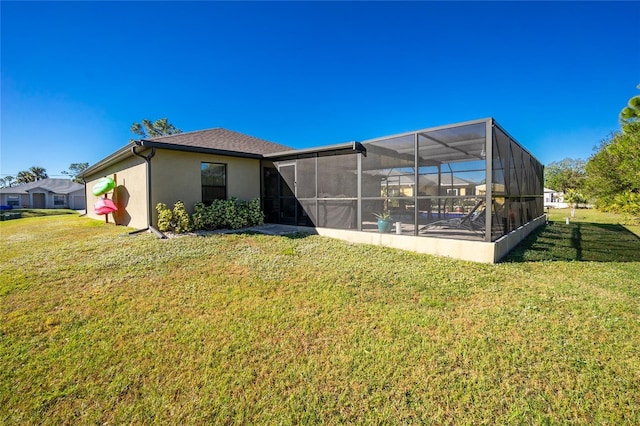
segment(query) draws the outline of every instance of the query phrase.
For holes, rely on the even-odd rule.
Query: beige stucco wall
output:
[[[227,165],[227,198],[235,197],[244,200],[248,200],[260,197],[260,161],[256,159],[241,158],[207,154],[164,150],[157,150],[151,161],[152,189],[153,224],[157,224],[157,213],[155,209],[156,204],[160,202],[165,203],[169,208],[173,208],[174,203],[179,200],[183,201],[189,213],[192,213],[195,203],[202,201],[201,176],[201,162],[223,163]]]
[[[260,197],[260,161],[256,159],[239,158],[216,155],[157,149],[151,160],[151,170],[152,182],[151,191],[152,225],[157,227],[157,213],[154,207],[160,202],[164,203],[171,209],[177,200],[183,201],[189,213],[193,212],[194,204],[201,201],[201,162],[223,163],[227,165],[227,196],[247,200]],[[146,162],[141,158],[131,156],[85,178],[86,182],[87,217],[104,220],[104,216],[96,215],[93,211],[93,205],[98,199],[91,191],[96,181],[105,176],[115,177],[117,186],[114,193],[109,193],[108,197],[113,199],[119,209],[115,214],[109,215],[109,221],[139,229],[147,228],[147,199]],[[148,150],[140,153],[145,156],[151,154]]]
[[[93,195],[92,189],[97,180],[105,176],[111,176],[117,181],[115,190],[107,194],[108,198],[113,199],[119,211],[108,215],[109,222],[140,229],[147,227],[147,199],[146,166],[144,160],[138,157],[129,157],[98,172],[85,178],[86,182],[86,200],[87,216],[96,219],[105,220],[104,215],[98,215],[94,213],[93,206],[99,197]]]

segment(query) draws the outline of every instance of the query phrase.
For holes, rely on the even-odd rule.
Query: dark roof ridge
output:
[[[293,149],[288,146],[269,141],[258,137],[220,127],[196,131],[180,133],[152,138],[145,138],[134,141],[136,145],[149,146],[155,146],[161,148],[182,150],[195,150],[204,149],[208,151],[213,150],[220,153],[227,153],[232,155],[241,154],[246,154],[253,157],[275,152],[287,151]]]
[[[140,138],[140,140],[154,141],[158,139],[166,138],[170,138],[183,135],[189,135],[194,133],[198,133],[216,130],[225,130],[232,131],[219,126],[218,127],[214,127],[206,129],[194,130],[187,131],[185,132],[181,131],[180,133],[176,133],[169,135],[165,135],[153,137]]]
[[[214,131],[221,131],[233,133],[243,137],[247,137],[274,144],[283,146],[287,146],[279,143],[275,142],[259,137],[251,135],[241,132],[234,130],[229,129],[219,126],[210,128],[207,129],[193,130],[185,132],[177,133],[170,135],[166,135],[148,138],[142,138],[139,140],[150,141],[158,141],[161,139],[165,139],[184,136],[189,136],[194,134],[203,133]]]

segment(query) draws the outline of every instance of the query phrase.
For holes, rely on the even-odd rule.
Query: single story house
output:
[[[99,199],[90,192],[97,179],[108,176],[115,180],[116,188],[108,195],[119,209],[112,214],[115,223],[141,229],[153,229],[157,223],[156,205],[163,202],[170,207],[180,199],[191,213],[196,203],[235,197],[241,199],[260,198],[267,223],[287,224],[349,241],[377,244],[483,262],[496,262],[533,229],[544,222],[543,165],[491,118],[486,118],[372,139],[304,149],[295,149],[251,136],[220,128],[135,140],[87,169],[80,176],[86,182],[89,217],[100,218],[90,207]],[[395,224],[393,233],[378,232],[376,214],[389,211]]]
[[[97,180],[105,176],[113,177],[117,186],[110,196],[119,210],[113,213],[114,223],[141,229],[157,225],[156,204],[163,202],[171,208],[176,201],[182,200],[191,214],[196,202],[207,202],[217,198],[227,199],[233,197],[246,200],[260,198],[261,162],[265,154],[291,150],[291,148],[254,137],[221,128],[214,128],[206,130],[182,133],[173,135],[134,141],[87,169],[79,176],[86,181],[88,206],[87,213],[89,217],[100,218],[91,207],[100,197],[92,195],[91,189]]]
[[[554,189],[544,188],[544,204],[545,208],[568,208],[569,204],[564,201],[564,193],[553,190]]]
[[[554,194],[557,192],[552,189],[546,188],[544,188],[544,203],[546,207],[549,204],[554,202]]]
[[[66,208],[78,210],[85,209],[85,186],[67,179],[46,178],[33,182],[0,189],[0,205],[10,206],[14,208],[32,208],[36,209],[53,208]]]

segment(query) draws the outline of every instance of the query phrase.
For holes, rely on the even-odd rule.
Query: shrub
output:
[[[177,201],[174,205],[173,211],[168,208],[165,203],[158,203],[156,209],[158,212],[158,228],[161,232],[172,231],[179,233],[190,232],[193,228],[191,220],[182,201]]]
[[[211,230],[218,229],[237,229],[250,226],[260,225],[264,223],[264,215],[261,210],[259,198],[249,201],[243,201],[235,198],[227,200],[214,200],[210,206],[207,206],[203,203],[196,203],[192,222],[195,229]]]
[[[613,211],[640,217],[640,194],[629,191],[625,191],[625,192],[617,194],[614,196],[610,203],[609,208]]]
[[[192,216],[192,221],[194,229],[199,230],[212,229],[212,221],[209,217],[209,210],[205,204],[201,202],[197,202],[194,207],[194,212]]]
[[[260,199],[254,199],[246,202],[245,201],[247,209],[247,219],[250,226],[256,226],[264,224],[264,220],[265,216],[261,209]]]
[[[168,231],[172,229],[172,225],[173,215],[172,211],[163,203],[159,203],[156,205],[156,209],[158,212],[158,229],[162,232]]]
[[[173,213],[173,218],[172,222],[175,232],[178,233],[190,232],[192,229],[192,225],[191,220],[182,201],[177,201],[174,206]]]

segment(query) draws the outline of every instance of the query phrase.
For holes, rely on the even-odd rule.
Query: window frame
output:
[[[202,161],[200,169],[201,175],[201,200],[204,204],[209,205],[215,200],[219,199],[226,200],[228,199],[228,167],[227,163],[212,162]],[[205,169],[205,165],[220,166],[224,168],[224,185],[206,185],[203,181],[203,172]],[[224,197],[220,197],[216,198],[208,199],[205,196],[205,188],[220,190],[222,187],[222,192],[224,193]]]
[[[65,196],[63,195],[54,194],[52,198],[54,208],[56,206],[64,206],[66,205]]]
[[[21,197],[18,195],[7,195],[7,205],[14,207],[20,207],[21,203]]]

